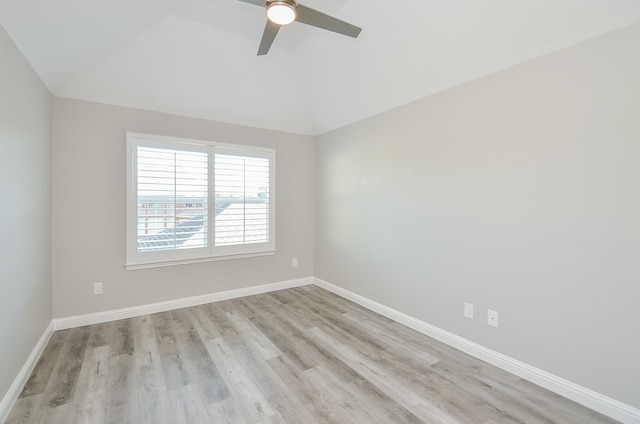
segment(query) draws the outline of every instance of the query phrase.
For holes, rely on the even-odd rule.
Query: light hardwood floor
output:
[[[392,423],[613,423],[609,419],[577,404],[476,359],[315,286],[306,286],[286,290],[123,320],[55,332],[10,414],[7,423],[236,423],[240,424],[317,423],[357,424]]]

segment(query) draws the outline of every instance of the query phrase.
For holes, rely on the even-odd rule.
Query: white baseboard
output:
[[[626,424],[640,424],[640,410],[611,398],[500,353],[463,338],[369,299],[345,289],[320,279],[314,277],[314,284],[402,324],[473,356],[574,401],[614,419]]]
[[[53,320],[54,329],[59,330],[112,321],[172,310],[209,303],[279,290],[311,284],[313,283],[313,277],[307,277],[298,279],[243,288],[167,301],[120,309],[62,318],[57,318]]]
[[[22,389],[26,383],[37,362],[45,348],[54,330],[53,322],[50,322],[39,339],[28,358],[10,387],[0,402],[0,423],[2,423],[6,420]]]

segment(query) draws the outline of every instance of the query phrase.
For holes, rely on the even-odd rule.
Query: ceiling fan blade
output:
[[[266,3],[266,1],[264,0],[237,0],[240,1],[258,6],[263,7],[265,7]]]
[[[327,30],[355,38],[357,38],[362,29],[360,28],[317,11],[302,5],[298,4],[296,9],[297,13],[296,21]]]
[[[267,21],[261,42],[258,51],[257,56],[266,55],[270,48],[281,26],[274,23],[269,20]]]

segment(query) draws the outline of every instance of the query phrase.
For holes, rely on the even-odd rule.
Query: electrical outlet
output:
[[[474,319],[474,305],[469,303],[464,302],[464,317],[468,318],[469,319]]]
[[[298,265],[298,259],[296,258],[292,258],[292,267],[297,267]]]
[[[492,310],[488,310],[487,319],[487,325],[495,327],[499,327],[498,314],[498,312]]]
[[[98,295],[103,294],[103,282],[96,282],[98,283],[94,283],[93,288],[94,295]]]

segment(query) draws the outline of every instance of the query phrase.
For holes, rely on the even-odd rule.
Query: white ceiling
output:
[[[319,134],[570,45],[640,21],[640,0],[299,0],[303,4],[364,28],[357,40],[297,23],[281,29],[268,55],[259,58],[256,53],[265,23],[264,9],[234,0],[0,0],[0,22],[54,95],[297,133]]]

